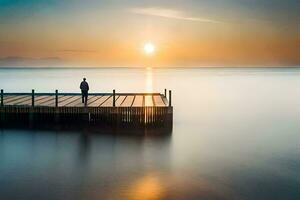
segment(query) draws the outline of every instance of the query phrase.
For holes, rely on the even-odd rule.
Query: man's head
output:
[[[86,81],[86,78],[83,78],[83,81]]]

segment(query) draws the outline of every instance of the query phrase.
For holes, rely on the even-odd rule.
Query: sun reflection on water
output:
[[[153,92],[153,74],[152,69],[151,67],[147,67],[146,70],[146,92]]]
[[[145,89],[147,93],[152,93],[153,91],[153,74],[152,69],[153,68],[150,67],[146,68],[146,84],[145,82],[146,89]],[[145,106],[153,106],[152,99],[152,97],[150,96],[144,96],[144,100]]]
[[[155,200],[162,199],[164,193],[164,189],[161,181],[158,176],[150,175],[146,175],[148,176],[145,176],[135,182],[130,186],[128,195],[128,199],[137,200],[142,200],[140,199],[147,200]]]

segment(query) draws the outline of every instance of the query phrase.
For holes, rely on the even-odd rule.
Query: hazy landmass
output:
[[[197,65],[183,62],[179,64],[167,65],[148,65],[137,63],[129,65],[104,64],[100,64],[70,61],[59,57],[49,57],[37,58],[14,56],[0,58],[0,68],[83,68],[81,67],[88,68],[143,68],[147,67],[162,68],[217,68],[221,67],[234,68],[263,68],[274,67],[279,68],[300,67],[300,65],[297,61],[293,62],[288,62],[265,64],[255,63],[251,64],[233,63],[229,63],[217,64],[208,62],[204,62]]]
[[[49,67],[53,66],[53,67],[57,66],[62,65],[64,64],[64,60],[58,57],[54,57],[38,58],[20,57],[16,56],[16,57],[11,56],[9,57],[0,58],[0,67]]]

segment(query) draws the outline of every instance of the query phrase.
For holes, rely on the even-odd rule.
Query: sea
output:
[[[146,131],[139,134],[122,133],[111,133],[104,130],[86,130],[78,129],[64,130],[17,128],[8,128],[0,127],[0,200],[31,200],[35,199],[48,200],[166,200],[215,200],[219,199],[238,200],[300,200],[300,68],[172,68],[18,68],[6,68],[0,69],[0,88],[7,92],[31,92],[32,88],[37,92],[53,92],[57,89],[61,92],[80,92],[79,87],[82,78],[86,78],[90,86],[90,92],[110,92],[114,89],[118,92],[164,92],[164,89],[172,90],[172,104],[174,111],[174,121],[172,134],[149,135]]]

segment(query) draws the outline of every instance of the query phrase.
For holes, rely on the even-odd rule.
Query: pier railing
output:
[[[79,93],[75,93],[69,92],[70,93],[63,92],[59,93],[56,89],[54,93],[42,92],[36,93],[34,89],[33,89],[31,93],[27,92],[6,92],[5,94],[3,89],[1,89],[0,105],[3,106],[5,105],[4,101],[4,97],[7,96],[31,96],[31,106],[35,107],[35,97],[40,96],[54,96],[55,98],[55,104],[56,108],[58,105],[58,101],[59,95],[68,96],[80,96],[83,94]],[[164,95],[163,95],[159,93],[116,93],[114,89],[112,93],[89,93],[89,96],[112,96],[113,100],[113,105],[115,108],[116,96],[151,96],[160,95],[164,96],[167,101],[167,97],[166,95],[167,93],[165,88],[165,92]],[[169,90],[169,95],[168,106],[171,106],[172,92],[173,91]]]

